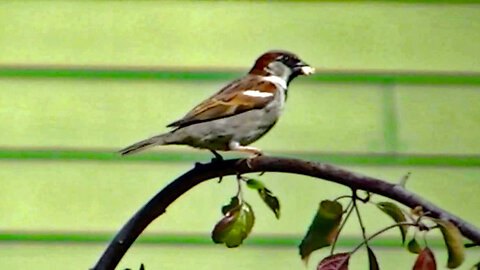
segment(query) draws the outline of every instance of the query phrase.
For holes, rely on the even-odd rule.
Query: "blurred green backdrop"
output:
[[[85,269],[93,265],[116,230],[145,202],[172,179],[192,167],[193,162],[210,160],[209,153],[184,147],[166,147],[127,159],[116,156],[115,151],[135,141],[166,130],[165,125],[182,116],[188,109],[249,68],[256,57],[266,50],[280,48],[293,51],[319,70],[317,77],[297,79],[291,86],[287,108],[281,120],[270,133],[255,144],[268,153],[334,162],[363,173],[396,181],[407,172],[412,172],[408,188],[475,224],[480,224],[478,212],[480,184],[480,63],[478,55],[480,40],[480,5],[439,1],[384,1],[240,2],[60,1],[1,1],[0,6],[0,190],[0,269]],[[278,222],[254,194],[246,194],[257,215],[257,221],[248,244],[232,251],[212,244],[209,239],[210,230],[220,217],[220,208],[236,190],[233,181],[204,183],[174,204],[163,218],[155,222],[121,262],[121,267],[136,268],[143,261],[149,269],[224,269],[304,268],[295,249],[307,227],[320,200],[333,197],[349,191],[340,186],[291,175],[268,174],[261,177],[282,201],[282,217]],[[386,269],[409,269],[415,258],[398,246],[396,231],[375,242],[375,247],[380,264]],[[362,207],[370,233],[392,221],[371,207]],[[340,248],[347,249],[361,239],[355,222],[347,225]],[[439,265],[444,265],[446,254],[437,236],[432,234],[431,243],[436,248]],[[366,269],[366,254],[359,254],[351,264],[353,269]],[[478,249],[470,251],[463,269],[467,269],[478,257]],[[311,260],[310,270],[326,252],[318,252]]]

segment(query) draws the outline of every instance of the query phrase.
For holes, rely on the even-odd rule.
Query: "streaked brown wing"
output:
[[[273,99],[276,91],[276,87],[272,82],[261,80],[261,77],[255,76],[247,76],[242,79],[231,83],[209,98],[198,105],[188,113],[181,119],[170,124],[166,127],[182,127],[201,122],[213,120],[225,117],[244,112],[249,110],[262,108]],[[260,95],[250,95],[244,94],[246,89],[261,93]]]

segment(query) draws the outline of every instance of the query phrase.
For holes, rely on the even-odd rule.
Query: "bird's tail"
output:
[[[172,133],[167,133],[159,135],[158,135],[138,142],[118,151],[121,155],[125,155],[132,154],[139,152],[156,145],[161,145],[168,144],[167,139],[171,134]]]

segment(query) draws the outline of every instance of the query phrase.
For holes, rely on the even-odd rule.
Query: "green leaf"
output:
[[[431,250],[427,247],[426,247],[419,254],[413,267],[413,270],[436,270],[436,264],[434,255]]]
[[[317,270],[348,270],[348,266],[350,255],[349,253],[339,253],[327,257],[322,260],[317,267]]]
[[[247,187],[248,187],[252,189],[261,190],[261,189],[265,189],[265,185],[261,181],[254,179],[249,179],[246,181]]]
[[[464,260],[465,256],[465,248],[464,248],[462,236],[460,232],[457,227],[450,222],[445,220],[435,219],[435,223],[439,226],[444,238],[448,253],[448,258],[447,267],[452,269],[456,268],[462,264]]]
[[[231,248],[239,246],[248,235],[253,227],[255,218],[253,211],[251,207],[248,203],[244,202],[235,206],[225,213],[224,217],[217,223],[212,232],[212,240],[216,243],[225,243],[227,247]],[[231,206],[235,204],[235,202],[232,197],[232,203],[227,206]],[[221,210],[225,209],[225,205],[223,209]]]
[[[391,202],[379,202],[381,203],[377,203],[377,207],[392,218],[396,223],[405,222],[406,220],[405,216],[399,207],[395,204]],[[400,226],[399,226],[402,238],[402,244],[405,242],[405,238],[407,233],[408,227],[407,225],[402,225]]]
[[[238,206],[239,206],[239,199],[236,195],[235,197],[232,197],[230,203],[228,205],[224,205],[222,208],[222,214],[226,215],[226,213]]]
[[[280,205],[279,201],[277,197],[272,195],[271,191],[266,188],[264,188],[259,190],[258,189],[259,194],[262,199],[267,205],[274,213],[277,219],[281,218],[280,217]]]
[[[476,263],[478,264],[473,265],[471,269],[473,270],[477,269],[475,270],[480,270],[480,262]]]
[[[262,199],[267,205],[274,213],[277,219],[281,218],[280,217],[280,204],[278,198],[272,194],[272,192],[268,189],[266,187],[261,181],[254,179],[248,179],[246,183],[249,188],[255,189],[258,191],[259,195]]]
[[[372,270],[378,270],[380,269],[378,263],[378,262],[374,253],[368,245],[367,247],[369,263],[369,269]]]
[[[417,239],[413,238],[408,242],[407,247],[408,251],[415,254],[419,254],[422,250],[420,246],[416,240]]]
[[[299,249],[302,260],[308,260],[308,257],[313,251],[323,247],[328,246],[333,242],[338,232],[338,228],[342,217],[343,212],[342,205],[335,201],[324,200],[320,204],[319,208],[312,222],[306,235],[303,239],[299,247]]]
[[[244,221],[246,225],[246,232],[245,239],[251,231],[253,227],[255,220],[255,218],[253,210],[251,206],[246,202],[244,202],[243,205],[244,216]]]

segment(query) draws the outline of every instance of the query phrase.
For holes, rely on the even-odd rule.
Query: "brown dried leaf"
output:
[[[431,250],[427,247],[422,250],[418,256],[416,261],[413,267],[413,270],[436,270],[436,264],[434,255]]]
[[[372,270],[378,270],[380,269],[378,263],[378,262],[374,253],[372,249],[368,246],[367,247],[369,263],[369,269]]]
[[[349,253],[339,253],[327,257],[322,260],[317,267],[317,270],[348,270],[348,266],[350,255]]]

